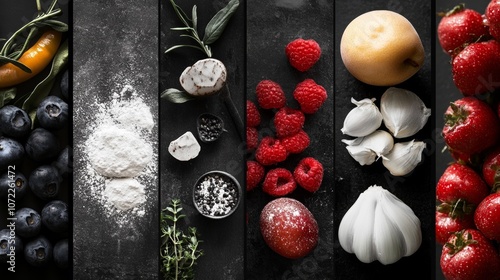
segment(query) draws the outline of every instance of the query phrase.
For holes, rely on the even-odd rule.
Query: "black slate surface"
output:
[[[126,84],[133,87],[149,106],[158,125],[158,1],[129,1],[125,0],[103,1],[75,1],[73,8],[73,20],[74,32],[73,43],[74,51],[73,62],[74,113],[75,175],[73,240],[74,252],[74,279],[158,279],[159,232],[158,228],[159,220],[158,185],[155,180],[145,187],[147,196],[144,216],[132,219],[123,227],[114,221],[120,217],[107,217],[102,203],[91,194],[90,190],[94,181],[86,177],[85,151],[81,148],[89,136],[88,126],[95,122],[95,113],[97,109],[94,102],[105,103],[110,102],[114,93],[119,93]],[[153,136],[159,132],[157,124],[152,130]],[[157,147],[152,148],[157,154]]]
[[[451,58],[442,49],[437,38],[436,33],[435,48],[436,81],[440,81],[436,83],[436,130],[439,135],[437,139],[437,151],[441,151],[445,146],[444,141],[440,134],[444,125],[444,113],[450,103],[463,97],[463,96],[453,83],[451,69]],[[445,1],[440,1],[436,3],[436,12],[448,11],[460,3],[465,3],[466,7],[477,11],[483,14],[487,6],[490,1],[485,0],[475,1],[459,1],[447,0]],[[453,159],[448,152],[436,153],[436,184],[449,163],[453,162]],[[442,247],[438,243],[436,246],[436,279],[444,279],[439,263],[441,255]],[[437,14],[434,18],[436,26],[436,30],[441,18]]]
[[[0,38],[9,38],[14,32],[33,19],[36,14],[37,9],[35,1],[25,1],[23,2],[2,2],[2,7],[0,10]],[[24,259],[23,253],[16,255],[15,264],[15,272],[11,272],[7,270],[10,266],[5,263],[0,263],[0,278],[5,279],[28,279],[32,278],[61,280],[70,278],[72,273],[70,269],[63,270],[56,267],[53,263],[45,268],[35,268],[29,265]],[[15,209],[20,209],[24,207],[29,207],[40,213],[47,202],[39,199],[28,189],[25,197],[21,199],[18,196],[15,201]],[[16,86],[18,94],[17,98],[22,94],[31,93],[37,84],[45,78],[50,69],[45,69],[40,74],[25,82]],[[65,177],[61,185],[60,192],[56,199],[66,202],[71,206],[71,190],[72,186],[71,177]],[[23,173],[29,179],[29,175],[32,170],[40,164],[24,159],[22,163],[15,165],[15,170],[11,169],[11,171]],[[4,229],[10,221],[6,221],[9,216],[7,200],[0,202],[0,229]],[[68,123],[68,127],[56,132],[61,148],[70,143],[71,132]],[[43,234],[54,245],[57,241],[71,236],[71,232],[61,235],[57,235],[52,233],[43,226],[41,234]],[[69,13],[71,3],[67,1],[59,1],[57,7],[61,8],[62,13],[58,20],[68,23]],[[50,93],[52,95],[56,95],[60,96],[60,90],[59,86],[61,74],[59,75]],[[49,3],[42,1],[42,6],[45,10]],[[21,238],[25,245],[30,239]],[[68,34],[64,34],[63,40],[67,38]],[[7,169],[0,171],[6,173]]]
[[[221,170],[232,174],[243,188],[245,180],[244,165],[244,144],[225,104],[220,93],[209,97],[180,104],[175,104],[160,99],[160,164],[161,208],[165,208],[171,200],[177,198],[181,200],[186,218],[182,226],[193,226],[197,228],[203,242],[199,245],[205,255],[199,259],[195,271],[196,279],[216,280],[223,279],[243,279],[244,269],[244,249],[245,227],[244,200],[232,215],[220,220],[213,220],[200,215],[195,208],[192,199],[193,187],[199,177],[208,171]],[[228,73],[227,84],[236,107],[242,118],[244,117],[245,100],[245,2],[240,0],[240,4],[221,37],[212,45],[213,57],[222,61],[226,66]],[[189,48],[180,49],[167,54],[163,53],[171,46],[182,43],[192,43],[188,39],[179,37],[180,33],[169,28],[182,26],[168,1],[160,1],[160,54],[159,58],[160,76],[160,92],[170,88],[182,89],[179,80],[180,73],[198,60],[206,57],[202,52]],[[181,162],[172,157],[167,150],[169,143],[187,131],[191,131],[197,138],[201,146],[201,152],[196,158],[186,162]],[[196,118],[203,113],[212,113],[222,118],[226,131],[216,142],[204,143],[199,140],[196,129]],[[176,1],[190,16],[193,5],[197,5],[198,15],[198,31],[202,37],[206,24],[216,12],[226,5],[228,1]]]
[[[435,108],[432,61],[433,35],[433,14],[431,1],[349,1],[341,0],[335,2],[335,132],[335,193],[334,216],[334,257],[336,279],[396,279],[410,275],[416,279],[432,279],[434,275],[434,185],[436,141],[434,125]],[[382,93],[388,88],[371,86],[358,81],[348,73],[341,60],[339,46],[342,33],[350,21],[363,13],[377,9],[392,10],[403,15],[413,24],[423,43],[426,54],[424,66],[416,75],[398,86],[415,92],[432,111],[432,115],[425,127],[413,137],[418,140],[427,142],[427,148],[423,153],[423,161],[411,174],[399,178],[390,175],[380,161],[368,166],[361,166],[351,158],[340,139],[351,139],[340,132],[347,113],[355,106],[350,102],[351,96],[357,100],[375,97],[378,106]],[[421,221],[422,243],[418,251],[412,256],[403,258],[393,264],[384,266],[378,262],[367,264],[360,262],[355,255],[345,252],[340,246],[337,235],[341,219],[362,192],[375,183],[391,192],[412,208]],[[412,139],[399,139],[407,141]]]
[[[267,170],[278,166],[293,170],[302,157],[311,156],[322,162],[324,169],[324,178],[320,188],[314,195],[298,187],[290,196],[300,201],[311,211],[319,225],[319,242],[314,251],[304,258],[296,260],[285,259],[274,252],[264,243],[259,226],[259,218],[262,208],[274,198],[266,194],[258,187],[247,194],[247,208],[248,218],[246,242],[246,279],[334,279],[333,249],[334,251],[333,234],[334,173],[333,126],[335,92],[333,75],[334,45],[333,17],[334,9],[332,1],[290,1],[284,0],[270,1],[248,0],[247,5],[247,76],[246,91],[248,99],[256,102],[255,87],[262,79],[270,79],[280,84],[284,91],[287,99],[287,107],[299,108],[298,104],[293,98],[293,90],[297,84],[307,78],[312,78],[326,89],[328,98],[319,111],[311,115],[306,115],[304,129],[311,139],[310,145],[303,153],[289,156],[285,162],[265,169]],[[298,37],[316,40],[322,49],[321,59],[309,71],[302,73],[290,66],[285,54],[285,46]],[[259,136],[275,135],[272,119],[275,111],[260,109],[262,120],[259,129]],[[247,159],[254,159],[253,154],[249,154]]]

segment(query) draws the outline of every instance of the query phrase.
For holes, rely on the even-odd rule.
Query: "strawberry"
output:
[[[265,166],[270,165],[276,164],[282,162],[287,158],[288,154],[287,150],[281,143],[279,139],[276,139],[270,136],[265,136],[260,142],[257,148],[255,155],[256,160],[261,164]]]
[[[500,145],[487,154],[483,162],[482,170],[482,174],[483,178],[487,184],[491,187],[494,192],[500,188]]]
[[[326,90],[322,86],[318,84],[312,79],[306,79],[297,85],[293,93],[293,96],[298,102],[302,111],[307,114],[312,114],[319,110],[319,109],[327,99],[327,94]]]
[[[286,103],[286,98],[283,90],[279,84],[271,80],[262,80],[257,84],[256,89],[256,93],[257,101],[261,108],[266,109],[278,109],[284,107]]]
[[[449,214],[453,218],[463,215],[470,215],[478,204],[489,194],[489,189],[486,184],[482,179],[480,175],[476,173],[473,169],[465,165],[459,163],[455,163],[448,166],[438,181],[436,188],[436,198],[441,203],[437,208],[438,211]]]
[[[284,196],[292,192],[296,189],[296,183],[291,172],[284,168],[276,168],[268,171],[268,172],[265,176],[264,181],[262,185],[262,190],[269,195],[277,197]]]
[[[435,218],[435,226],[436,242],[440,244],[445,244],[446,242],[453,233],[466,229],[471,228],[475,228],[474,220],[472,215],[464,215],[460,217],[453,218],[449,214],[436,211]]]
[[[305,117],[303,112],[299,110],[293,109],[288,107],[284,107],[277,111],[274,117],[274,124],[276,131],[277,136],[280,138],[289,136],[293,135],[297,133],[301,130],[303,126],[305,121]]]
[[[470,9],[466,9],[464,4],[460,4],[449,11],[445,13],[438,13],[442,17],[438,25],[437,32],[439,42],[442,48],[447,54],[452,55],[456,54],[463,47],[468,44],[478,41],[479,39],[488,35],[488,27],[483,24],[482,15],[477,11]]]
[[[496,0],[492,0],[487,7],[485,11],[485,17],[487,24],[489,27],[489,31],[492,36],[497,40],[500,40],[500,1]]]
[[[299,71],[304,72],[310,69],[319,59],[321,55],[321,49],[319,45],[316,41],[312,39],[306,40],[300,38],[294,40],[288,44],[285,48],[285,52],[290,64]]]
[[[446,279],[453,280],[482,280],[487,279],[492,280],[496,280],[500,279],[500,257],[492,244],[480,231],[472,229],[468,229],[456,233],[449,238],[447,242],[443,247],[440,262],[441,269]]]
[[[500,242],[500,193],[495,193],[488,196],[480,203],[476,209],[474,216],[474,221],[477,228],[479,230],[488,238]]]
[[[494,40],[488,40],[490,41],[473,43],[468,45],[457,55],[453,58],[452,65],[452,70],[453,80],[457,88],[461,91],[464,96],[470,96],[491,92],[500,87],[500,43]]]
[[[492,108],[485,102],[474,97],[465,97],[450,104],[445,113],[445,124],[442,132],[445,142],[452,154],[459,157],[458,159],[466,162],[470,160],[471,156],[478,154],[482,152],[496,144],[500,135],[500,125],[499,120]]]

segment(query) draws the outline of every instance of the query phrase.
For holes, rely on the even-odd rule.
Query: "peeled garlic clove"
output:
[[[175,158],[180,161],[188,161],[197,157],[201,150],[201,147],[196,139],[193,134],[189,131],[188,131],[176,139],[170,142],[168,149],[169,153]]]
[[[377,154],[373,151],[363,146],[356,144],[352,144],[360,141],[363,138],[358,138],[354,140],[343,140],[341,141],[349,145],[345,147],[347,150],[353,159],[354,159],[361,165],[370,165],[375,162],[377,158]]]
[[[384,124],[394,136],[396,138],[403,138],[412,136],[424,127],[431,113],[431,109],[427,108],[421,99],[414,92],[399,88],[391,87],[385,91],[381,98],[380,110],[383,117]]]
[[[384,166],[388,169],[393,176],[403,176],[408,174],[421,162],[422,158],[422,152],[426,146],[425,142],[412,140],[408,142],[396,143],[391,151],[386,155],[382,162]]]
[[[354,98],[351,98],[351,102],[357,106],[351,110],[346,117],[344,121],[343,127],[341,130],[342,133],[355,137],[361,137],[366,136],[378,129],[381,125],[383,117],[378,108],[374,103],[375,98],[370,99],[366,98],[357,102]]]
[[[226,68],[222,62],[216,59],[209,58],[207,59],[200,60],[191,66],[186,68],[182,73],[179,80],[184,90],[188,93],[195,96],[200,96],[212,94],[220,90],[225,85],[227,74]]]
[[[393,263],[405,256],[409,256],[416,252],[421,245],[422,237],[419,220],[410,207],[408,206],[393,194],[379,186],[373,185],[363,192],[342,218],[339,228],[338,235],[340,244],[343,249],[350,253],[354,253],[359,260],[365,263],[369,263],[377,260],[384,265]]]

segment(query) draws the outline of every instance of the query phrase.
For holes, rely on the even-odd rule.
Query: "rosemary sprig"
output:
[[[45,12],[42,10],[42,6],[40,0],[36,0],[37,9],[38,13],[36,17],[16,31],[8,40],[0,39],[0,41],[5,41],[0,51],[0,65],[7,63],[11,63],[26,72],[32,72],[29,68],[17,61],[29,46],[33,38],[37,33],[40,28],[47,26],[61,32],[66,32],[69,26],[65,23],[55,19],[62,14],[62,10],[56,7],[58,0],[53,0]]]
[[[205,28],[204,36],[202,37],[198,34],[197,5],[192,6],[191,17],[190,17],[184,12],[180,6],[175,3],[175,0],[169,0],[176,14],[184,26],[171,28],[171,30],[185,32],[179,36],[189,38],[195,41],[197,44],[182,44],[173,46],[167,49],[165,53],[172,51],[179,48],[186,47],[197,49],[205,53],[208,57],[212,57],[212,53],[210,45],[214,43],[221,35],[227,24],[239,5],[239,0],[230,0],[227,5],[214,15]]]
[[[183,280],[194,279],[194,267],[198,258],[203,255],[203,251],[198,248],[200,242],[196,228],[190,226],[185,234],[179,227],[178,222],[186,216],[181,213],[182,209],[180,200],[174,199],[170,202],[169,206],[162,210],[160,223],[162,243],[160,250],[160,254],[162,261],[162,272],[165,280]]]

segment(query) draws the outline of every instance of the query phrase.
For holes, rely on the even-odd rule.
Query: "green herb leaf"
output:
[[[55,30],[60,32],[64,32],[68,31],[68,25],[65,23],[60,21],[54,20],[47,20],[43,22],[43,24],[49,26]]]
[[[205,29],[205,33],[203,38],[203,42],[208,45],[214,43],[221,35],[230,19],[235,12],[239,4],[239,0],[230,0],[228,4],[222,9],[214,15],[214,17],[210,20]]]
[[[170,88],[161,93],[161,98],[165,99],[173,103],[184,103],[191,100],[195,99],[196,98],[183,91],[174,88]]]
[[[8,63],[10,63],[16,66],[25,72],[30,73],[32,72],[31,69],[22,63],[14,59],[4,56],[0,56],[0,65]]]
[[[193,5],[192,12],[192,25],[194,30],[197,30],[197,6],[195,5]]]
[[[17,91],[18,90],[14,87],[12,87],[12,88],[0,90],[0,108],[4,106],[16,97]]]
[[[68,41],[66,40],[59,48],[52,61],[51,69],[47,77],[38,84],[24,102],[22,106],[22,109],[29,113],[32,118],[33,124],[35,115],[33,114],[36,110],[39,104],[45,97],[49,95],[53,85],[56,77],[66,65],[68,61]]]

